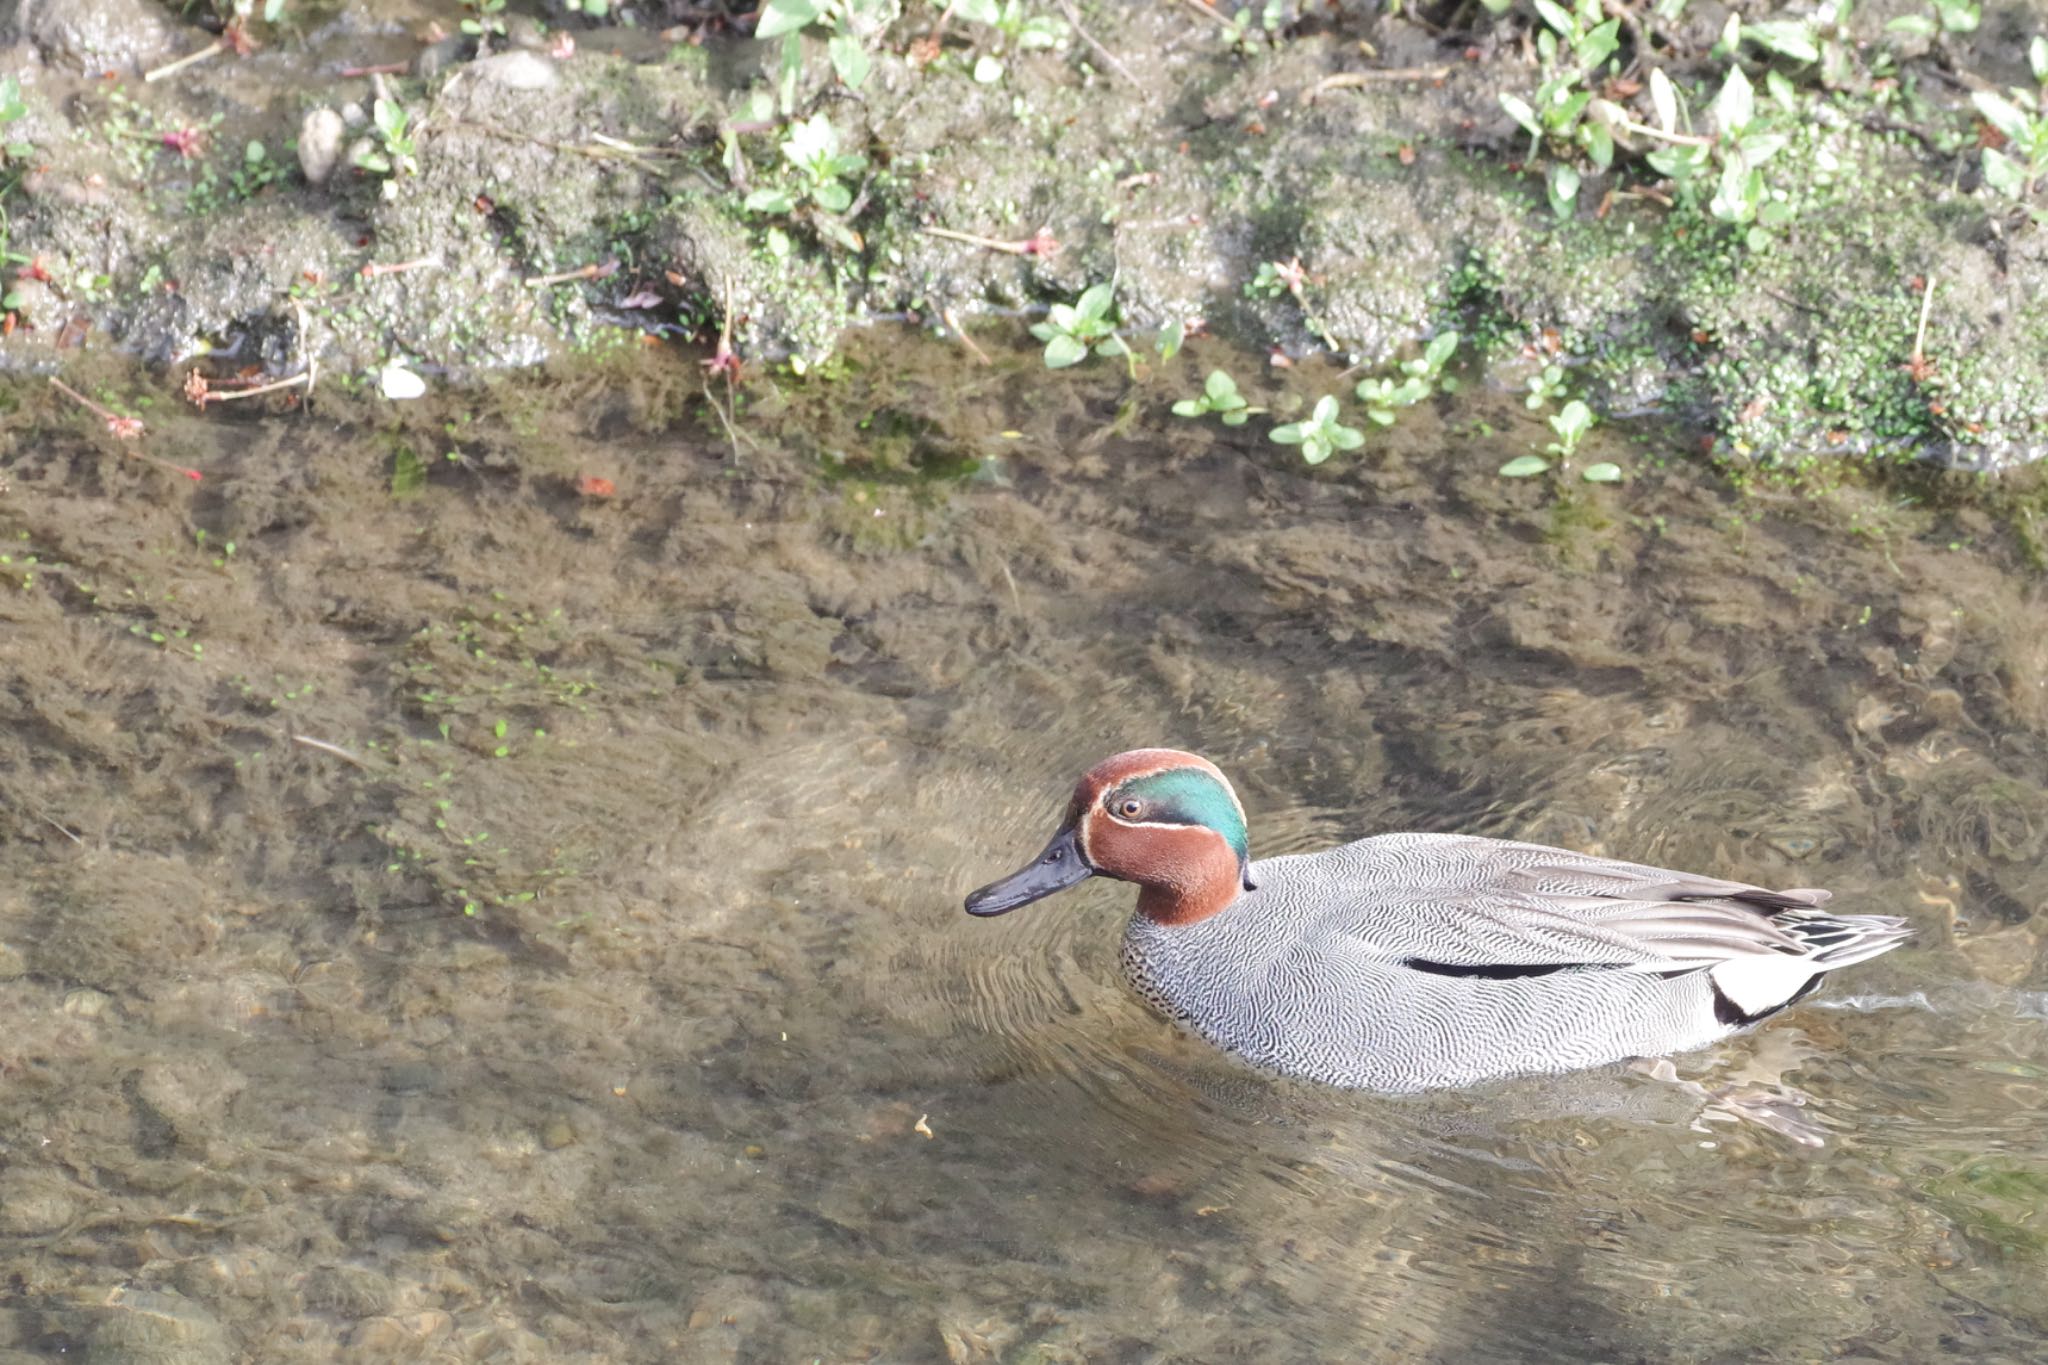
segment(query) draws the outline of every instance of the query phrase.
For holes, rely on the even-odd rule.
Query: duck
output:
[[[1464,1087],[1511,1076],[1568,1072],[1699,1049],[1756,1026],[1815,991],[1828,974],[1896,948],[1913,930],[1899,917],[1826,912],[1827,890],[1778,890],[1541,845],[1454,833],[1381,833],[1324,851],[1253,860],[1245,811],[1225,774],[1207,758],[1181,750],[1148,747],[1112,755],[1081,776],[1053,839],[1023,868],[966,896],[965,911],[976,917],[1002,916],[1096,875],[1137,884],[1137,902],[1122,939],[1121,969],[1152,1007],[1260,1070],[1340,1087],[1395,1094]]]

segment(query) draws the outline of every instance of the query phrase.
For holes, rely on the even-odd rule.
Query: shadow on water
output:
[[[207,470],[193,489],[92,440],[30,386],[4,404],[6,720],[0,739],[0,1352],[113,1360],[396,1358],[786,1360],[1417,1360],[2026,1359],[2039,1349],[2048,1157],[2043,1147],[2048,660],[2038,589],[1984,513],[1907,507],[1850,486],[1823,504],[1731,490],[1646,429],[1609,440],[1633,481],[1605,490],[1495,477],[1535,437],[1518,401],[1480,388],[1314,471],[1262,434],[1155,417],[1201,373],[1193,358],[1135,386],[1111,366],[1050,377],[1026,354],[981,370],[937,342],[881,334],[833,377],[756,379],[743,393],[738,460],[672,356],[597,381],[559,374],[411,407],[323,397],[312,415],[153,415],[151,453]],[[1175,1033],[1119,984],[1115,942],[1130,892],[1101,881],[992,924],[967,920],[959,897],[1039,847],[1082,768],[1145,742],[1202,749],[1238,781],[1260,854],[1315,848],[1383,828],[1457,829],[1540,840],[1779,885],[1830,885],[1855,910],[1909,915],[1921,936],[1754,1036],[1679,1060],[1686,1087],[1620,1071],[1395,1101],[1269,1081]],[[1733,1117],[1739,1093],[1795,1107],[1820,1146]]]

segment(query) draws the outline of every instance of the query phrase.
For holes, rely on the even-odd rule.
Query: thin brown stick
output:
[[[601,264],[590,264],[568,271],[524,279],[521,284],[529,288],[539,288],[579,280],[605,278],[617,272],[620,264],[614,259]]]
[[[416,269],[438,267],[442,264],[438,258],[428,257],[402,262],[387,264],[369,261],[359,268],[358,274],[364,279],[373,279],[383,275],[402,273]]]
[[[741,456],[739,444],[740,435],[731,419],[719,405],[707,382],[701,386],[708,406],[720,420],[728,435],[736,464]]]
[[[1455,68],[1449,65],[1429,67],[1385,68],[1331,74],[1319,80],[1305,90],[1300,98],[1302,105],[1313,104],[1320,95],[1334,89],[1357,88],[1379,83],[1438,81],[1446,79]]]
[[[945,241],[965,241],[966,246],[982,246],[993,252],[1003,252],[1008,256],[1051,256],[1059,251],[1059,241],[1044,227],[1017,241],[1002,241],[996,237],[986,237],[972,231],[953,231],[948,227],[919,227],[926,237],[939,237]]]
[[[137,439],[145,433],[144,423],[139,419],[116,413],[82,394],[55,376],[50,376],[50,383],[59,391],[103,420],[109,431],[118,441],[129,442]],[[144,462],[199,482],[203,476],[195,469],[174,464],[131,447],[127,453]]]
[[[367,768],[366,762],[355,754],[337,745],[308,736],[293,733],[290,737],[293,742],[340,758],[360,768]]]
[[[67,828],[48,814],[38,811],[39,818],[77,845],[83,846],[83,839],[77,834]]]
[[[973,340],[959,322],[950,306],[941,310],[941,317],[952,330],[961,342],[980,363],[985,366],[992,365],[992,360]]]
[[[143,76],[144,83],[152,83],[170,76],[190,66],[206,60],[228,49],[228,42],[224,39],[217,39],[204,48],[145,72]]]
[[[1079,12],[1074,0],[1059,0],[1073,29],[1108,65],[1112,70],[1134,86],[1142,88],[1142,84],[1118,58],[1088,32],[1081,22]]]
[[[209,403],[244,399],[302,385],[311,388],[312,374],[310,370],[301,374],[251,387],[221,391],[213,389],[196,370],[189,374],[186,386],[187,396],[202,410]]]
[[[1668,132],[1653,126],[1622,118],[1618,124],[1623,130],[1673,144],[1696,146],[1711,146],[1715,144],[1716,137]]]

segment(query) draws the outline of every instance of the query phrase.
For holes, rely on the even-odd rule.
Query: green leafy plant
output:
[[[1211,371],[1205,380],[1203,392],[1194,398],[1180,400],[1173,404],[1172,411],[1177,416],[1196,418],[1212,413],[1218,415],[1224,426],[1242,426],[1251,415],[1264,412],[1263,408],[1248,405],[1230,375],[1220,369]]]
[[[12,74],[0,77],[0,264],[14,264],[21,260],[11,249],[11,221],[4,206],[5,196],[13,187],[18,177],[13,164],[27,158],[32,152],[30,145],[6,135],[7,127],[27,116],[28,110],[22,98],[18,79]],[[0,300],[0,308],[11,313],[21,305],[19,290],[8,290],[5,298]]]
[[[22,96],[18,77],[11,75],[0,76],[0,129],[25,117],[29,111]],[[5,156],[9,159],[16,159],[27,155],[30,149],[25,143],[9,142],[4,145]]]
[[[1248,45],[1248,39],[1255,29],[1269,42],[1273,42],[1285,22],[1286,12],[1284,0],[1264,0],[1256,11],[1250,6],[1241,6],[1224,22],[1219,35],[1225,46],[1237,51],[1245,51]]]
[[[1886,31],[1925,37],[1933,37],[1949,34],[1968,34],[1976,31],[1981,23],[1981,6],[1978,0],[1931,0],[1933,15],[1899,15],[1886,23]]]
[[[1399,377],[1369,378],[1360,382],[1355,391],[1358,398],[1366,404],[1367,418],[1386,427],[1396,421],[1397,410],[1421,402],[1438,390],[1455,391],[1457,380],[1442,376],[1442,370],[1457,349],[1459,337],[1455,331],[1446,330],[1430,341],[1421,357],[1400,362]]]
[[[1555,457],[1559,468],[1569,469],[1583,439],[1596,423],[1589,406],[1578,400],[1571,400],[1560,412],[1547,419],[1555,438],[1545,446],[1546,453]],[[1531,453],[1505,463],[1498,472],[1503,477],[1518,478],[1535,476],[1553,468],[1552,461]],[[1580,478],[1587,482],[1602,483],[1619,481],[1622,473],[1618,465],[1601,461],[1580,471]]]
[[[2017,202],[2030,199],[2048,172],[2048,107],[2044,107],[2043,89],[2030,91],[2015,87],[2010,90],[2010,100],[1988,89],[1973,92],[1971,99],[1982,118],[2006,140],[2003,148],[1985,146],[1981,152],[1984,183]],[[2048,90],[2048,38],[2036,35],[2029,47],[2030,65],[2038,85]]]
[[[863,242],[842,219],[854,203],[854,190],[843,178],[860,174],[868,165],[861,154],[842,151],[839,134],[825,114],[820,113],[791,125],[779,149],[794,174],[794,181],[758,187],[747,195],[743,205],[750,212],[789,215],[805,204],[814,208],[811,221],[822,236],[849,250],[860,251]]]
[[[1100,357],[1125,357],[1130,364],[1130,351],[1117,334],[1109,315],[1113,305],[1114,286],[1110,282],[1090,286],[1072,305],[1056,303],[1051,306],[1047,321],[1031,325],[1031,334],[1045,343],[1043,358],[1047,369],[1067,368],[1084,359],[1092,349]]]
[[[1057,50],[1068,42],[1071,31],[1066,21],[1051,16],[1030,14],[1022,0],[932,0],[935,6],[961,20],[994,29],[1003,50],[1018,52]],[[972,71],[973,78],[980,84],[993,84],[1001,79],[1005,71],[1005,63],[994,53],[984,52],[976,58]]]
[[[1773,97],[1768,105],[1760,106],[1751,82],[1740,67],[1732,65],[1711,107],[1715,135],[1701,136],[1677,131],[1681,124],[1690,124],[1690,113],[1673,83],[1658,69],[1651,73],[1650,88],[1659,128],[1631,124],[1629,128],[1659,136],[1668,144],[1647,155],[1648,165],[1670,179],[1682,200],[1695,205],[1707,186],[1709,213],[1724,222],[1775,227],[1790,221],[1791,210],[1781,197],[1772,195],[1760,168],[1787,146],[1789,139],[1780,129],[1797,104],[1789,83],[1773,72],[1767,82]],[[1753,227],[1748,240],[1753,249],[1768,244],[1768,235]]]
[[[1525,406],[1532,410],[1563,397],[1565,390],[1563,368],[1558,363],[1546,364],[1539,373],[1530,377],[1526,386],[1529,392],[1525,398]]]
[[[1299,298],[1302,278],[1298,263],[1292,264],[1267,261],[1260,263],[1253,279],[1245,283],[1242,291],[1245,297],[1275,299],[1292,292]]]
[[[244,199],[251,198],[272,184],[284,178],[286,171],[282,164],[270,156],[266,147],[261,141],[251,140],[245,146],[242,164],[231,173],[230,182],[236,195]]]
[[[862,32],[877,32],[897,15],[897,0],[765,0],[754,32],[757,40],[783,39],[778,83],[785,111],[793,106],[796,80],[801,70],[801,33],[813,25],[828,30],[827,53],[836,76],[850,89],[858,90],[869,76],[873,63],[860,38]]]
[[[373,102],[373,124],[379,142],[359,150],[354,158],[355,166],[379,175],[390,176],[398,174],[417,175],[419,170],[413,137],[404,108],[397,101],[380,97]]]
[[[1284,445],[1300,445],[1304,460],[1311,465],[1319,465],[1337,451],[1355,449],[1364,443],[1363,431],[1342,424],[1338,419],[1339,403],[1333,394],[1319,398],[1308,419],[1274,428],[1269,439]]]
[[[507,0],[462,0],[463,8],[470,14],[459,23],[462,32],[473,37],[483,38],[494,35],[503,36],[506,32],[505,20],[501,17]]]
[[[1531,135],[1531,158],[1546,145],[1570,153],[1582,150],[1595,167],[1604,171],[1612,164],[1614,145],[1609,102],[1595,109],[1594,77],[1619,48],[1620,19],[1606,17],[1600,0],[1577,0],[1570,9],[1554,0],[1532,0],[1545,27],[1538,32],[1536,42],[1542,78],[1531,100],[1503,91],[1498,98],[1503,109]],[[1552,208],[1562,217],[1572,210],[1581,177],[1569,160],[1553,164],[1545,177]]]

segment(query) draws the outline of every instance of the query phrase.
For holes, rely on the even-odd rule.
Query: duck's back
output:
[[[1175,927],[1135,915],[1124,938],[1124,967],[1140,993],[1217,1044],[1271,1070],[1340,1085],[1395,1092],[1458,1085],[1505,1075],[1561,1071],[1703,1046],[1798,998],[1830,967],[1883,951],[1904,934],[1893,920],[1822,915],[1823,892],[1779,892],[1543,847],[1456,835],[1389,834],[1313,855],[1284,856],[1251,865],[1252,889],[1214,917]],[[1757,995],[1738,1006],[1715,977],[1723,968],[1748,973],[1736,989]]]

